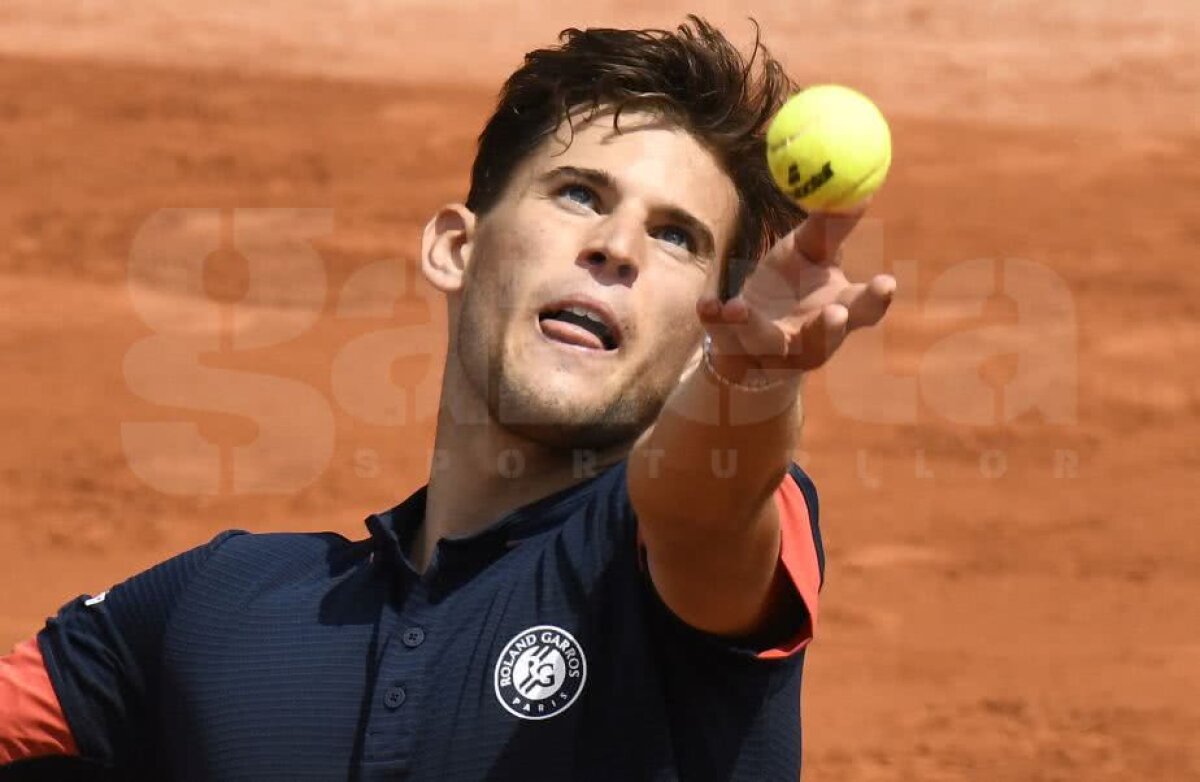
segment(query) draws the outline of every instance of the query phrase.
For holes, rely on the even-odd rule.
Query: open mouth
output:
[[[538,318],[542,333],[553,340],[594,350],[613,351],[620,345],[620,331],[605,312],[588,305],[575,303],[553,305],[539,314]]]

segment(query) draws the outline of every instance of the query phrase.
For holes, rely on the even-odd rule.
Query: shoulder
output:
[[[209,564],[217,562],[251,566],[286,567],[301,561],[330,558],[366,547],[366,541],[354,542],[339,534],[331,532],[305,533],[274,532],[270,533],[253,533],[240,530],[230,530],[219,535],[208,544]]]
[[[320,586],[335,580],[355,564],[367,561],[373,547],[370,540],[352,541],[337,533],[252,533],[233,531],[218,536],[219,543],[211,546],[203,566],[189,582],[188,597],[199,595],[207,602],[219,597],[221,603],[242,602],[260,593],[302,583]]]
[[[240,530],[226,530],[204,543],[173,556],[94,595],[84,595],[65,605],[49,623],[49,628],[66,623],[77,625],[84,620],[90,625],[101,620],[114,623],[132,635],[157,635],[179,603],[199,585],[216,582],[243,588],[252,582],[279,577],[280,573],[304,573],[319,563],[328,566],[339,561],[356,546],[341,536],[330,533],[306,534],[256,534]]]

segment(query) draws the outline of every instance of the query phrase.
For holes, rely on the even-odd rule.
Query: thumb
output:
[[[697,311],[705,331],[712,339],[715,353],[748,357],[757,365],[787,356],[787,337],[776,324],[766,317],[739,295],[725,302],[721,302],[717,299],[705,299],[698,304]]]

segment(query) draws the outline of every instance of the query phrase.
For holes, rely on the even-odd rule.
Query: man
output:
[[[799,775],[799,686],[805,646],[813,635],[822,566],[815,489],[789,457],[800,418],[801,374],[824,363],[849,330],[879,322],[895,288],[890,277],[850,285],[837,266],[837,249],[855,217],[804,216],[772,185],[763,154],[763,128],[794,86],[762,48],[747,62],[716,30],[695,18],[675,31],[569,30],[558,48],[533,52],[508,82],[480,141],[467,203],[442,206],[425,228],[421,259],[424,276],[448,301],[450,339],[430,482],[397,507],[368,519],[369,538],[354,543],[336,535],[258,535],[230,532],[98,595],[69,603],[0,667],[0,762],[31,770],[53,758],[79,756],[128,779],[785,780]],[[760,259],[737,296],[729,297],[746,259]]]

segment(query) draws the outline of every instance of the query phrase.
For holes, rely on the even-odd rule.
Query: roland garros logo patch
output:
[[[586,679],[586,660],[582,647],[570,633],[556,626],[542,625],[529,628],[516,635],[503,649],[495,669],[495,692],[500,703],[508,712],[522,719],[537,720],[546,719],[561,713],[571,706],[582,692]]]

